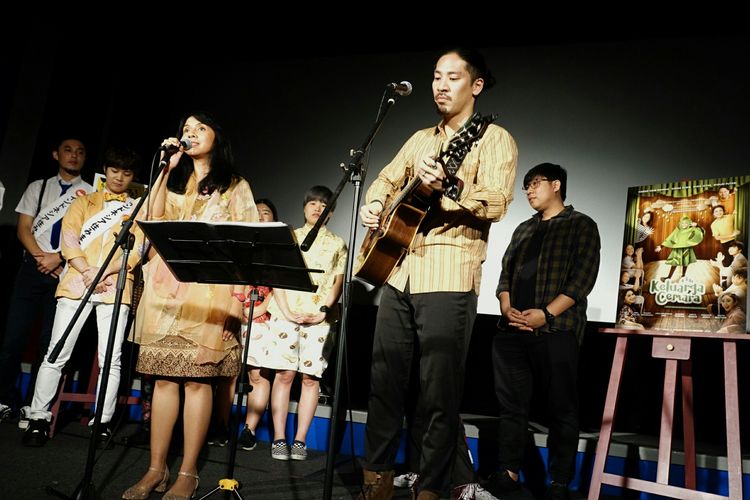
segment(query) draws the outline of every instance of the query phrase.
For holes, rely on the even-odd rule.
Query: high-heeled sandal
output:
[[[150,466],[148,470],[164,474],[162,479],[155,485],[150,488],[144,487],[137,484],[127,489],[122,495],[122,499],[127,500],[142,500],[147,499],[152,491],[162,493],[166,491],[168,486],[170,473],[166,464],[164,470],[157,469]]]
[[[182,471],[178,472],[178,476],[179,475],[192,478],[196,480],[196,484],[194,490],[190,496],[177,495],[169,493],[165,494],[162,498],[162,500],[189,500],[195,497],[195,495],[199,486],[199,475],[187,472]]]

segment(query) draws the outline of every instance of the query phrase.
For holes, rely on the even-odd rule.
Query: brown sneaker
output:
[[[393,487],[394,471],[392,470],[378,472],[366,470],[363,470],[364,478],[363,486],[361,491],[356,500],[390,500],[393,496]]]

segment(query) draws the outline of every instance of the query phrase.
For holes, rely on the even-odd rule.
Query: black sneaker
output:
[[[545,500],[569,500],[570,498],[569,492],[567,484],[559,483],[553,481],[549,486],[546,492],[545,496]]]
[[[109,427],[105,425],[101,425],[97,441],[97,448],[102,449],[110,449],[114,448],[114,443],[111,431]]]
[[[50,422],[43,419],[34,419],[30,421],[28,428],[25,431],[22,438],[22,444],[31,447],[43,447],[49,439]]]
[[[497,498],[519,490],[521,489],[520,479],[519,481],[514,480],[509,474],[507,470],[496,473],[490,475],[486,484],[484,484],[484,488]]]
[[[222,447],[226,446],[229,440],[229,432],[225,427],[221,426],[217,426],[208,438],[206,442],[210,445],[218,446]]]
[[[239,437],[238,443],[241,448],[248,451],[255,449],[257,442],[256,436],[254,434],[247,425],[245,425]]]

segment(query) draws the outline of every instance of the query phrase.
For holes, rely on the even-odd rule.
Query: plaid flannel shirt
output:
[[[575,300],[575,305],[556,317],[551,328],[545,325],[539,329],[540,332],[573,331],[581,343],[586,322],[587,298],[596,281],[600,260],[600,239],[596,223],[590,217],[574,210],[572,206],[567,206],[561,213],[550,219],[539,256],[534,297],[536,308],[545,308],[558,294],[563,294]],[[516,291],[513,285],[518,279],[529,243],[541,220],[541,214],[537,213],[516,228],[503,258],[502,269],[496,293],[509,292],[512,305],[516,302]]]

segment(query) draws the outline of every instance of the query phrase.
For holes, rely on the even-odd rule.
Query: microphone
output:
[[[179,151],[179,147],[172,144],[169,144],[165,146],[164,145],[159,148],[160,151],[164,151],[169,154],[173,154],[178,151]],[[180,145],[184,151],[191,149],[192,145],[191,141],[186,138],[180,139]]]
[[[403,81],[399,83],[391,83],[387,84],[387,88],[392,90],[396,93],[402,96],[407,96],[411,94],[413,88],[411,83],[407,81]]]
[[[179,151],[180,147],[172,144],[160,146],[159,150],[164,152],[164,157],[160,160],[159,164],[159,168],[164,168],[168,163],[171,156],[175,153]],[[180,145],[184,151],[191,149],[192,145],[191,141],[186,138],[180,139]]]

